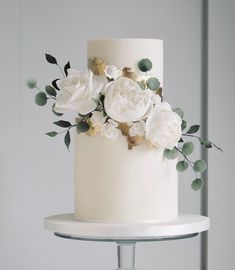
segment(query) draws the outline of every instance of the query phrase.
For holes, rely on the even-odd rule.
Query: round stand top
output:
[[[184,214],[180,214],[177,219],[171,220],[173,221],[154,223],[114,223],[92,222],[79,221],[74,219],[74,214],[63,214],[46,217],[44,220],[44,228],[55,233],[55,235],[66,238],[82,240],[105,241],[153,241],[177,239],[187,238],[192,237],[203,231],[207,231],[209,228],[209,218],[201,215]]]

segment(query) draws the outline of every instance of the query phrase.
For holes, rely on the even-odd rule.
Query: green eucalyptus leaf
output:
[[[64,67],[64,71],[67,77],[68,73],[68,68],[69,70],[71,68],[69,60],[66,65]]]
[[[87,132],[89,130],[90,126],[86,121],[82,121],[80,122],[76,125],[77,129],[77,131],[78,133],[83,132]]]
[[[54,131],[52,131],[45,134],[48,135],[50,137],[55,137],[58,133]]]
[[[57,94],[56,90],[51,86],[50,85],[46,85],[45,90],[48,95],[53,96],[55,97]]]
[[[56,79],[54,80],[53,80],[51,84],[52,84],[52,85],[56,90],[60,91],[60,90],[57,84],[57,81],[61,79]]]
[[[200,125],[192,125],[186,133],[189,134],[194,134],[195,133],[200,129]]]
[[[206,148],[212,148],[212,145],[210,141],[206,139],[200,138],[199,139],[199,140],[202,146],[204,146]]]
[[[156,90],[160,87],[160,83],[158,79],[153,77],[152,77],[148,79],[146,83],[147,83],[148,90],[149,89],[154,91]]]
[[[44,92],[40,92],[36,94],[35,99],[35,103],[40,106],[42,106],[46,105],[47,101],[47,97],[45,93]]]
[[[52,107],[52,112],[57,116],[62,116],[63,114],[64,113],[60,113],[56,112],[54,108],[55,108],[55,102]]]
[[[152,68],[152,63],[148,58],[144,58],[142,59],[138,62],[138,66],[140,71],[145,72],[150,71]]]
[[[192,189],[195,191],[197,191],[201,189],[204,185],[204,181],[200,178],[196,178],[195,181],[194,179],[191,185]]]
[[[179,161],[176,166],[177,171],[182,172],[184,172],[186,169],[187,171],[188,165],[189,167],[188,162],[184,161]]]
[[[58,120],[60,121],[52,122],[56,125],[64,128],[67,128],[71,126],[71,123],[67,121],[62,120]]]
[[[177,107],[178,108],[174,108],[173,111],[178,114],[181,118],[182,120],[184,116],[183,110],[181,108]]]
[[[57,61],[55,57],[49,54],[45,54],[46,59],[48,63],[53,64],[57,64]]]
[[[207,166],[204,160],[198,160],[194,163],[193,168],[195,172],[197,172],[201,173],[205,171],[207,167]]]
[[[188,142],[184,143],[182,147],[182,151],[183,155],[187,156],[188,155],[192,154],[192,153],[194,150],[194,144],[191,142]]]
[[[64,138],[64,142],[68,150],[69,150],[70,142],[71,142],[70,135],[69,129],[66,133]]]
[[[182,132],[186,127],[187,126],[187,122],[184,120],[182,120],[181,127]]]
[[[214,143],[211,144],[218,150],[222,152],[223,152],[223,149],[218,146]]]
[[[36,87],[37,85],[37,81],[34,79],[30,79],[28,80],[27,80],[26,84],[30,90],[31,89],[32,89]]]
[[[175,147],[171,150],[167,149],[164,150],[163,155],[165,158],[169,159],[173,159],[177,158],[178,154],[178,152],[176,148]]]

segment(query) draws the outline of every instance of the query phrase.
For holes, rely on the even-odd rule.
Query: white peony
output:
[[[101,127],[105,122],[107,118],[107,116],[104,116],[104,113],[99,111],[96,111],[92,112],[92,115],[90,119],[91,121],[93,126],[96,127]]]
[[[117,139],[120,133],[120,129],[119,131],[118,126],[117,122],[116,122],[111,119],[110,119],[102,126],[101,133],[101,134],[107,138],[115,140]]]
[[[144,136],[145,130],[145,123],[143,120],[141,121],[130,124],[129,133],[131,137],[138,136]]]
[[[97,105],[95,99],[97,99],[98,95],[101,90],[103,86],[104,82],[96,79],[96,78],[90,70],[80,72],[69,68],[67,77],[56,82],[61,92],[61,94],[56,101],[54,110],[57,112],[64,113],[70,111],[75,111],[81,114],[85,115],[91,112],[96,109]]]
[[[170,106],[167,102],[163,102],[158,105],[153,109],[148,118],[146,122],[146,131],[145,135],[146,139],[150,141],[153,145],[159,148],[163,148],[172,149],[176,145],[179,140],[181,136],[181,125],[182,121],[180,117],[176,113],[172,111]]]
[[[132,80],[125,77],[121,77],[116,80],[107,84],[104,90],[105,96],[104,102],[104,106],[105,110],[109,117],[119,122],[131,122],[138,121],[148,116],[152,107],[152,102],[151,95],[149,91],[142,90],[138,84]]]
[[[114,79],[115,80],[119,77],[120,77],[122,72],[121,71],[120,69],[113,65],[107,65],[104,71],[105,75],[110,79]]]

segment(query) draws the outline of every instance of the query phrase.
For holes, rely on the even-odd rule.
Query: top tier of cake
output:
[[[153,66],[151,70],[148,75],[153,75],[158,78],[161,84],[161,87],[163,87],[163,40],[157,39],[105,39],[101,40],[97,39],[98,40],[89,40],[87,46],[87,53],[88,59],[95,57],[102,58],[106,61],[108,65],[114,65],[120,68],[128,67],[131,68],[134,72],[138,73],[140,72],[137,65],[139,60],[143,58],[149,58],[152,62]]]

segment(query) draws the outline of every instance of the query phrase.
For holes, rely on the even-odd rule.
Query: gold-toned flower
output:
[[[129,134],[129,130],[130,126],[126,123],[120,123],[119,122],[118,127],[121,131],[123,136],[128,136]]]
[[[136,73],[130,70],[132,69],[128,67],[124,67],[122,70],[122,76],[125,77],[129,78],[135,81],[136,79],[137,81],[137,77],[138,77]]]
[[[127,137],[128,145],[128,149],[131,150],[132,150],[133,146],[136,146],[142,144],[144,140],[144,138],[145,137],[141,136],[138,135],[133,137],[129,136]]]
[[[104,73],[104,71],[107,65],[104,59],[96,57],[89,59],[89,66],[92,71],[95,75],[103,75]]]

